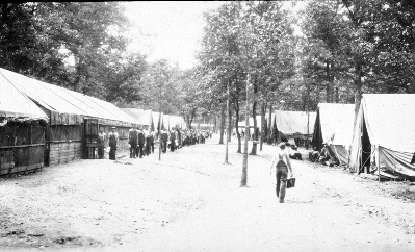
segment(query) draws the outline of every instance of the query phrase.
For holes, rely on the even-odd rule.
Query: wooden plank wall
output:
[[[50,145],[50,157],[49,162],[50,166],[55,166],[60,164],[67,163],[72,161],[77,160],[82,158],[82,142],[80,141],[71,141],[67,142],[51,142]]]
[[[37,171],[43,169],[44,165],[44,159],[45,145],[37,145],[35,146],[14,146],[8,149],[0,149],[0,176],[6,175],[19,174],[24,174]]]

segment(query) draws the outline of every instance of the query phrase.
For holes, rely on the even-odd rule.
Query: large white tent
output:
[[[276,122],[278,130],[282,133],[286,135],[294,135],[298,134],[302,135],[313,134],[313,122],[315,122],[316,112],[296,111],[290,111],[276,110],[275,114],[276,116]],[[308,130],[306,129],[308,124]]]
[[[313,146],[319,150],[321,149],[323,144],[327,144],[342,164],[347,164],[348,158],[348,151],[353,139],[353,129],[355,113],[355,104],[349,104],[325,103],[319,103],[316,119],[314,123],[313,138],[312,142]]]
[[[153,122],[153,114],[151,110],[148,110],[136,108],[120,108],[126,113],[133,118],[141,125],[151,126]]]
[[[415,177],[415,166],[410,164],[412,156],[415,151],[415,94],[364,94],[360,106],[354,131],[352,150],[349,163],[349,166],[352,172],[361,172],[364,165],[369,165],[377,168],[377,172],[385,176],[388,174]]]

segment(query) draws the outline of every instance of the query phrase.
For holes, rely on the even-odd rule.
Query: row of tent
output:
[[[310,111],[291,111],[277,110],[273,113],[269,114],[264,117],[265,121],[265,129],[268,129],[269,126],[272,132],[276,132],[275,137],[280,139],[285,137],[287,141],[293,144],[298,143],[300,139],[302,140],[306,139],[310,139],[313,133],[313,127],[316,117],[316,112]],[[257,126],[259,133],[261,130],[261,116],[256,117]],[[241,131],[245,126],[245,121],[243,121],[238,123],[238,127]],[[254,123],[253,118],[249,118],[250,128],[254,128]]]
[[[98,128],[102,128],[107,135],[115,125],[119,136],[119,144],[117,149],[128,149],[128,137],[130,128],[148,125],[153,127],[161,122],[162,126],[167,129],[174,127],[185,127],[184,120],[180,117],[160,114],[162,119],[159,121],[159,113],[150,110],[134,109],[122,109],[108,102],[66,89],[66,88],[51,84],[0,68],[0,175],[4,175],[25,172],[42,168],[46,166],[57,165],[81,158],[94,158],[96,151],[96,141],[98,134]]]
[[[271,113],[271,120],[268,124],[269,116],[265,116],[266,127],[271,124],[271,129],[287,138],[289,143],[293,143],[293,138],[311,138],[312,147],[320,151],[323,145],[327,144],[332,154],[337,157],[342,165],[347,165],[350,171],[356,173],[366,172],[395,179],[400,178],[415,178],[415,166],[411,163],[415,150],[415,94],[364,94],[359,108],[355,125],[355,104],[319,103],[317,112],[275,110],[275,113]],[[258,130],[261,130],[261,116],[256,117]],[[246,122],[242,121],[238,123],[239,130],[243,130]],[[254,128],[254,120],[250,117],[250,128]]]
[[[137,120],[140,125],[149,126],[153,130],[157,130],[160,126],[160,129],[165,129],[170,130],[173,128],[179,128],[183,129],[186,128],[186,124],[183,118],[178,116],[164,115],[163,112],[157,112],[150,110],[135,108],[120,108],[125,112],[133,118]],[[158,123],[161,122],[161,125]]]
[[[411,94],[364,94],[357,114],[356,124],[354,124],[355,114],[355,104],[332,104],[322,103],[318,104],[318,109],[315,123],[312,143],[319,151],[323,144],[327,144],[332,152],[344,165],[348,165],[350,171],[356,173],[366,172],[390,179],[404,178],[415,179],[415,166],[411,163],[415,150],[415,95]]]

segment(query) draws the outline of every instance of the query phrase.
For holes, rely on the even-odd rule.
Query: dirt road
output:
[[[338,169],[319,166],[315,167],[307,161],[293,160],[294,174],[297,180],[295,188],[287,189],[286,203],[279,204],[275,194],[275,171],[269,176],[270,160],[275,146],[265,146],[258,156],[249,156],[248,187],[239,187],[243,155],[235,153],[236,145],[231,143],[229,160],[233,165],[223,165],[225,146],[216,144],[218,139],[211,139],[204,145],[185,147],[173,153],[168,151],[158,162],[158,154],[135,160],[124,158],[118,164],[108,160],[85,160],[47,169],[41,173],[10,179],[0,179],[1,206],[0,211],[0,250],[25,251],[29,249],[53,251],[60,247],[72,251],[275,251],[415,251],[415,202],[402,196],[413,195],[414,186],[391,182],[382,183],[357,177]]]

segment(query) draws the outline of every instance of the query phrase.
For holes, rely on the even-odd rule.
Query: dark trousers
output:
[[[103,159],[104,157],[104,146],[103,144],[99,144],[98,147],[98,157],[99,159]]]
[[[150,139],[147,139],[146,145],[145,149],[146,147],[146,155],[148,156],[151,152],[151,150]]]
[[[164,141],[162,143],[162,152],[165,153],[166,151],[167,143],[168,142]]]
[[[136,145],[132,145],[130,148],[130,158],[136,158],[137,156],[137,147]]]
[[[154,142],[153,142],[149,145],[151,145],[151,150],[153,154],[154,152]]]
[[[115,158],[116,146],[110,146],[109,159],[114,160],[115,160]]]
[[[279,197],[280,202],[283,202],[285,197],[286,189],[286,184],[288,173],[288,169],[283,161],[279,161],[278,165],[277,166],[277,172],[276,176],[277,182],[276,189],[277,197]]]
[[[292,155],[290,153],[289,157],[292,159],[296,159],[303,160],[302,157],[301,153],[296,153]]]
[[[138,144],[138,149],[137,153],[140,158],[143,156],[143,144]]]
[[[172,141],[171,146],[171,151],[174,152],[175,151],[175,147],[176,147],[175,141]]]

